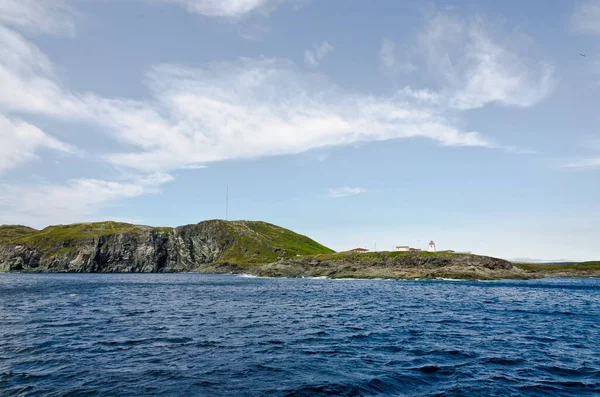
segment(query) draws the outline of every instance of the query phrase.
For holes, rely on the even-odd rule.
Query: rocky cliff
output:
[[[307,237],[277,226],[262,222],[239,221],[229,222],[215,220],[173,228],[160,228],[113,222],[89,223],[53,226],[38,230],[22,226],[0,226],[0,271],[41,272],[174,272],[190,271],[222,273],[246,273],[260,276],[306,277],[430,279],[434,278],[479,279],[532,278],[541,277],[600,277],[600,261],[560,266],[513,264],[505,260],[483,256],[448,253],[411,252],[337,253]]]
[[[112,222],[51,226],[39,231],[21,226],[0,226],[0,271],[79,272],[169,272],[210,270],[208,264],[223,263],[244,266],[275,261],[300,255],[334,252],[306,237],[268,223],[243,221],[229,222],[215,220],[174,228],[157,228]]]

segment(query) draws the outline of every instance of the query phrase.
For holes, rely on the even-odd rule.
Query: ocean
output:
[[[598,396],[600,392],[600,279],[551,279],[520,281],[418,281],[255,278],[229,275],[174,274],[0,274],[0,396],[188,396],[561,396]]]

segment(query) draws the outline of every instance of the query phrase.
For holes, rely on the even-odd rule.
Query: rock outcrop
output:
[[[424,252],[406,253],[401,254],[386,252],[365,254],[345,253],[330,255],[320,255],[307,258],[296,258],[286,259],[257,268],[252,269],[252,273],[261,276],[356,278],[427,279],[445,278],[458,279],[501,279],[532,278],[509,262],[501,259],[475,255],[457,254],[432,254]]]
[[[28,233],[3,238],[0,229],[0,271],[77,272],[174,272],[203,270],[206,265],[218,262],[232,262],[238,264],[251,264],[272,262],[282,258],[317,253],[334,252],[306,237],[267,223],[240,221],[235,222],[215,221],[206,221],[198,224],[172,228],[156,228],[109,222],[49,227],[40,231],[30,229]]]
[[[600,277],[600,263],[594,262],[564,266],[516,265],[501,259],[475,255],[444,252],[379,252],[365,253],[343,252],[337,253],[309,238],[280,227],[263,222],[238,221],[230,222],[215,220],[173,228],[159,228],[111,222],[51,226],[39,231],[23,226],[0,226],[0,272],[77,272],[100,273],[131,272],[181,272],[188,271],[218,273],[246,273],[260,276],[281,277],[381,278],[420,279],[450,278],[455,279],[500,279],[562,276]]]

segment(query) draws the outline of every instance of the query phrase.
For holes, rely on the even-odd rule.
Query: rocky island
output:
[[[142,226],[115,222],[86,223],[51,226],[38,230],[24,226],[0,225],[0,272],[73,272],[104,273],[131,272],[187,272],[252,274],[260,276],[287,277],[374,278],[425,279],[445,278],[464,279],[521,279],[554,276],[600,277],[600,262],[559,266],[527,265],[514,264],[501,259],[469,254],[418,252],[379,252],[365,253],[345,252],[337,253],[307,237],[265,222],[212,220],[174,228]]]

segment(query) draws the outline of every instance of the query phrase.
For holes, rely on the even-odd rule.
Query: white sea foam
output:
[[[290,278],[288,277],[276,277],[260,276],[249,274],[236,274],[237,277],[244,278],[269,279],[273,279],[280,278],[278,279]]]
[[[447,281],[470,281],[472,280],[462,279],[446,278],[437,278],[434,280]]]

